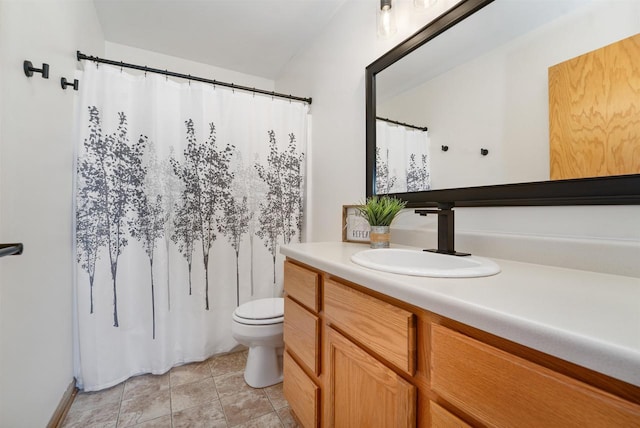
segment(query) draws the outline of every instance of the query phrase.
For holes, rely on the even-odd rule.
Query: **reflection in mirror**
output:
[[[551,180],[633,174],[640,171],[640,34],[638,34],[564,62],[549,68],[549,101],[550,121],[549,125],[550,147],[550,176]]]
[[[426,128],[378,117],[376,123],[377,144],[376,149],[376,188],[380,194],[413,192],[430,190],[430,178],[428,129]]]
[[[640,2],[636,0],[496,0],[375,75],[375,115],[401,122],[423,124],[429,128],[424,147],[425,163],[420,163],[422,154],[415,157],[415,169],[427,172],[426,188],[437,190],[501,184],[548,181],[551,177],[549,135],[549,68],[562,62],[629,37],[640,32]],[[387,141],[389,132],[377,120],[376,127],[376,154],[381,153],[387,158],[387,164],[382,163],[375,176],[387,174],[387,180],[379,182],[375,193],[397,193],[412,192],[407,185],[408,174],[398,172],[403,168],[410,171],[410,164],[392,163],[392,159],[405,157],[406,144],[391,144]],[[636,62],[633,80],[619,90],[636,91],[633,95],[637,100],[640,89],[639,66]],[[624,152],[631,156],[640,157],[640,132],[634,131],[625,138],[632,139],[636,149]],[[399,178],[392,184],[394,167]],[[488,149],[488,156],[481,155],[481,149]],[[448,152],[440,150],[440,146],[449,146]],[[623,174],[640,173],[637,169]],[[586,155],[587,150],[571,160]],[[636,52],[632,57],[640,58]]]

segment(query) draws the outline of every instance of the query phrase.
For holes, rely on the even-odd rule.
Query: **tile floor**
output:
[[[164,375],[143,375],[131,378],[124,382],[107,390],[78,394],[75,399],[62,425],[64,428],[123,427],[153,428],[244,427],[268,428],[273,427],[298,427],[283,396],[282,384],[255,390],[244,383],[243,374],[247,351],[228,354],[215,356],[203,362],[194,363],[174,368]]]

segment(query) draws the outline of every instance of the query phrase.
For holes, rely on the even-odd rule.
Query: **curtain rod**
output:
[[[426,127],[422,127],[405,123],[397,121],[396,121],[386,118],[376,116],[376,119],[379,120],[398,125],[404,126],[409,128],[418,130],[426,132],[429,129]]]
[[[77,60],[87,60],[127,68],[179,78],[226,87],[275,97],[304,102],[312,104],[312,97],[307,98],[288,95],[270,91],[233,84],[180,73],[127,63],[86,55],[77,50]]]

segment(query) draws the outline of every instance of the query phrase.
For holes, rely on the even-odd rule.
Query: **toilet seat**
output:
[[[233,313],[233,320],[241,324],[254,325],[278,324],[284,321],[284,298],[266,298],[264,299],[259,299],[244,303],[235,309]]]

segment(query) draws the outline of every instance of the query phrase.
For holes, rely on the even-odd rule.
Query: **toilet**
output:
[[[249,386],[256,388],[261,388],[279,383],[283,379],[282,356],[284,345],[283,338],[284,298],[266,298],[247,302],[237,307],[233,313],[231,331],[235,340],[249,349],[244,375],[244,379]]]

